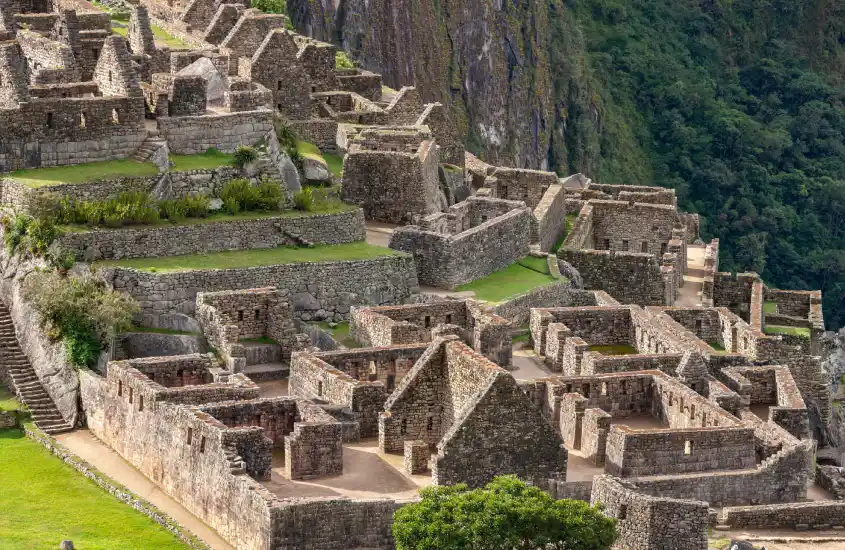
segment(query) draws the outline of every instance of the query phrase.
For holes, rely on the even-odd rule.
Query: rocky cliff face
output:
[[[448,104],[467,140],[468,148],[492,163],[522,167],[590,172],[598,154],[601,117],[591,99],[582,65],[584,48],[580,32],[561,0],[287,0],[288,12],[299,32],[340,45],[366,68],[383,73],[387,86],[417,85],[426,100]]]

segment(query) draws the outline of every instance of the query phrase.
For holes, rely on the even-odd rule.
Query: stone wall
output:
[[[284,246],[300,245],[301,239],[314,244],[339,244],[364,240],[365,235],[363,214],[360,208],[339,213],[290,216],[270,216],[263,218],[147,227],[141,226],[112,229],[105,228],[83,231],[67,232],[59,237],[58,242],[63,249],[75,253],[78,259],[88,261],[171,256]]]
[[[621,477],[652,475],[662,475],[719,470],[737,470],[753,468],[756,464],[755,453],[754,430],[750,428],[699,428],[680,430],[632,430],[625,426],[611,426],[607,442],[607,459],[606,472]]]
[[[617,252],[602,250],[561,248],[558,253],[558,257],[574,266],[582,276],[584,287],[589,289],[604,290],[622,303],[633,303],[643,305],[663,305],[667,303],[667,292],[661,268],[654,255],[630,252]]]
[[[540,202],[533,210],[532,243],[537,242],[542,252],[550,252],[564,233],[566,226],[567,209],[566,204],[566,194],[562,185],[552,185],[544,194]]]
[[[140,302],[142,314],[194,313],[196,293],[202,291],[238,290],[257,287],[277,287],[284,298],[292,298],[296,316],[304,321],[325,319],[342,321],[348,318],[351,305],[384,305],[402,303],[417,291],[418,287],[412,259],[404,254],[368,260],[316,263],[283,264],[272,266],[235,269],[156,273],[123,268],[105,268],[100,270],[101,276],[117,290],[128,293]]]
[[[595,478],[592,490],[592,504],[601,504],[606,515],[616,519],[620,536],[612,548],[620,550],[706,550],[708,546],[707,530],[709,525],[708,507],[706,502],[665,498],[656,498],[641,494],[632,487],[610,476],[604,475]]]
[[[531,212],[519,203],[503,203],[513,207],[507,213],[494,217],[485,216],[472,224],[468,218],[462,226],[462,231],[451,233],[428,230],[415,226],[407,226],[396,229],[391,237],[390,248],[414,254],[419,280],[423,284],[454,290],[458,286],[486,276],[510,265],[528,254]],[[486,208],[488,203],[500,203],[491,199],[472,198],[454,207],[449,212],[460,210],[465,217],[472,218],[472,210]]]
[[[752,289],[755,283],[761,281],[756,273],[720,273],[715,273],[713,296],[713,306],[718,307],[726,307],[747,322],[750,322],[750,309]]]
[[[501,199],[523,201],[532,209],[537,208],[549,188],[558,184],[558,178],[555,173],[535,170],[496,167],[484,182],[484,186],[491,189],[493,196]]]
[[[215,148],[222,152],[229,153],[234,152],[239,146],[256,144],[272,129],[272,110],[258,110],[242,112],[181,117],[158,117],[158,124],[161,135],[168,143],[170,151],[175,154],[202,154],[210,148]]]
[[[317,406],[303,403],[299,407],[302,421],[294,424],[294,431],[284,440],[285,458],[285,471],[288,479],[310,479],[343,474],[342,424]]]
[[[0,179],[0,204],[16,208],[27,208],[32,201],[45,194],[59,198],[78,201],[101,201],[125,191],[136,190],[149,193],[154,189],[163,176],[156,175],[141,177],[130,177],[71,184],[46,185],[36,188],[32,188],[21,182],[9,177]]]
[[[573,300],[577,300],[577,292],[568,280],[562,279],[535,288],[524,293],[511,297],[507,300],[493,307],[493,311],[499,316],[508,320],[514,325],[519,326],[528,323],[531,309],[538,308],[559,307],[573,305]]]
[[[725,507],[719,513],[719,522],[728,525],[734,529],[775,529],[790,528],[798,530],[841,528],[845,527],[845,502],[828,501],[814,502],[773,504],[761,506]]]

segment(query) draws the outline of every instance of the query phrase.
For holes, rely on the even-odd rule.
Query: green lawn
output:
[[[517,262],[520,265],[539,273],[549,275],[550,273],[547,257],[540,257],[528,256]]]
[[[245,212],[234,214],[219,213],[210,215],[204,218],[186,218],[176,223],[166,219],[160,219],[156,223],[140,225],[126,226],[122,228],[112,228],[104,226],[97,226],[96,229],[118,231],[125,229],[135,229],[151,227],[195,225],[216,222],[240,221],[279,217],[292,218],[317,215],[333,214],[357,209],[359,207],[338,202],[321,209],[308,212],[296,210],[261,212]],[[65,230],[72,232],[83,232],[92,230],[91,226],[76,224],[61,226]]]
[[[343,156],[332,154],[324,153],[323,157],[326,162],[331,173],[338,178],[342,178],[343,164]]]
[[[336,327],[332,328],[330,327],[328,322],[316,322],[315,324],[328,333],[340,344],[348,348],[359,348],[363,346],[350,335],[350,326],[349,322],[336,323]]]
[[[317,146],[309,142],[297,140],[296,142],[297,150],[301,156],[305,157],[309,157],[321,159],[325,160],[323,155]]]
[[[763,310],[765,314],[778,314],[778,307],[776,302],[770,301],[766,301],[768,302],[764,302]]]
[[[65,184],[83,183],[103,179],[110,179],[118,177],[131,177],[154,176],[159,174],[159,170],[153,163],[147,162],[141,163],[128,158],[123,160],[108,161],[66,166],[19,170],[11,173],[10,177],[19,181],[32,188]]]
[[[283,247],[220,252],[198,255],[189,255],[165,257],[126,259],[96,262],[98,267],[121,267],[153,272],[172,272],[192,270],[227,269],[265,266],[295,263],[310,263],[373,259],[397,254],[393,250],[360,242],[346,244],[319,246],[308,248]]]
[[[28,550],[57,549],[63,539],[73,540],[76,548],[87,550],[110,550],[119,549],[154,550],[183,549],[187,546],[152,520],[117,500],[17,430],[0,430],[0,463],[2,467],[2,496],[0,500],[0,550]]]
[[[531,338],[531,334],[529,333],[525,333],[513,337],[512,339],[512,343],[514,344],[521,343],[528,345],[530,342]]]
[[[809,328],[805,327],[796,327],[773,325],[766,325],[763,330],[764,334],[775,335],[779,335],[781,334],[797,336],[810,339],[811,335],[811,332]]]
[[[0,385],[0,410],[4,410],[6,411],[22,409],[23,408],[20,404],[15,395],[10,392],[5,386]]]
[[[726,348],[720,343],[716,341],[711,341],[713,342],[708,342],[708,345],[718,352],[725,352]]]
[[[232,155],[222,153],[216,150],[210,150],[202,154],[192,155],[170,155],[169,158],[172,164],[171,171],[177,172],[203,169],[208,170],[217,168],[223,166],[232,166]]]
[[[489,302],[501,302],[508,298],[528,291],[540,286],[556,281],[556,279],[547,273],[541,273],[534,269],[538,264],[537,260],[541,260],[545,263],[545,259],[530,258],[522,261],[533,267],[527,267],[518,262],[478,280],[459,286],[457,291],[473,291],[477,299]]]
[[[166,46],[173,50],[182,49],[192,49],[189,44],[182,40],[169,34],[167,31],[156,25],[151,25],[155,41],[158,46]],[[128,18],[120,17],[112,17],[112,32],[126,38],[128,37]]]
[[[593,351],[601,353],[605,355],[631,355],[640,353],[636,348],[628,344],[616,344],[614,345],[593,345],[588,347],[588,351]]]

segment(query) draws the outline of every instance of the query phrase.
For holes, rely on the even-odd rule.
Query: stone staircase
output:
[[[272,162],[267,156],[261,156],[256,161],[255,165],[258,172],[271,181],[275,181],[284,183],[284,179],[276,164]]]
[[[148,134],[145,140],[133,155],[133,159],[139,162],[145,162],[149,161],[153,154],[160,148],[166,146],[166,142],[160,135],[158,129],[148,129]]]
[[[47,434],[53,435],[73,430],[73,426],[69,425],[63,418],[37,376],[28,359],[19,346],[16,336],[14,325],[8,310],[5,305],[0,304],[0,362],[7,371],[20,400],[29,410],[36,425]]]

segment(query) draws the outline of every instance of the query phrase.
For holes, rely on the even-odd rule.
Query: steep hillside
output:
[[[722,267],[727,270],[756,270],[771,284],[791,288],[821,288],[825,294],[826,318],[831,327],[845,324],[845,121],[843,70],[845,66],[845,5],[831,0],[287,0],[294,25],[316,37],[341,44],[366,66],[382,71],[390,85],[417,83],[427,98],[451,104],[470,147],[490,162],[587,174],[606,183],[657,184],[676,188],[685,208],[702,213],[704,236],[722,238]]]

